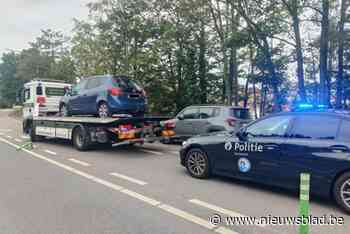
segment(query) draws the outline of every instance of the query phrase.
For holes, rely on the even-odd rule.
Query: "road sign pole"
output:
[[[299,227],[299,234],[308,234],[309,232],[309,219],[308,221],[309,215],[309,204],[310,184],[310,174],[306,173],[302,173],[300,176],[300,193],[299,210],[299,214],[302,219],[302,222]]]

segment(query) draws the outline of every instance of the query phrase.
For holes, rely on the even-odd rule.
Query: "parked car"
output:
[[[134,116],[143,116],[146,110],[147,103],[145,91],[138,85],[127,77],[125,76],[115,76],[108,75],[104,76],[96,76],[83,79],[68,92],[66,94],[61,100],[60,105],[60,111],[62,116],[81,115],[94,115],[100,117],[109,117],[115,114],[126,114]]]
[[[249,109],[240,107],[227,106],[217,105],[199,105],[197,106],[190,106],[180,111],[174,119],[165,122],[168,126],[172,126],[177,136],[170,138],[169,141],[178,139],[183,140],[196,135],[215,132],[222,131],[237,131],[246,124],[252,121]]]

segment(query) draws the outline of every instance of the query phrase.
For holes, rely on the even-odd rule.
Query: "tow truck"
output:
[[[127,114],[114,116],[111,118],[102,118],[81,116],[67,117],[62,117],[58,111],[59,97],[64,95],[65,89],[72,86],[61,82],[40,79],[25,84],[24,91],[22,95],[24,100],[23,117],[23,134],[29,134],[31,142],[37,142],[45,138],[58,138],[70,140],[78,150],[83,151],[90,149],[97,145],[111,146],[141,144],[146,142],[165,141],[174,135],[173,127],[167,120],[171,117],[156,117],[152,116],[140,117],[135,117]],[[49,103],[57,108],[42,112],[43,102],[46,106],[49,96],[58,96]],[[30,104],[29,109],[25,106]],[[49,92],[50,89],[56,92]]]
[[[25,120],[28,123],[24,131],[28,133],[32,142],[36,142],[41,140],[46,137],[70,140],[78,151],[85,151],[91,149],[95,146],[100,145],[107,147],[123,145],[127,145],[142,144],[146,142],[151,143],[158,141],[163,141],[175,135],[175,132],[171,129],[171,125],[167,124],[168,117],[143,117],[121,116],[113,118],[81,117],[53,117],[40,116]]]

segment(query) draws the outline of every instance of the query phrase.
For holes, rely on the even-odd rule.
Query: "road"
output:
[[[87,152],[77,152],[67,141],[47,140],[36,144],[32,151],[17,151],[16,147],[28,140],[21,134],[21,120],[9,117],[9,111],[0,111],[0,233],[23,233],[27,234],[52,233],[73,234],[84,233],[123,233],[148,233],[152,234],[161,233],[197,234],[202,233],[242,234],[247,233],[298,233],[298,227],[294,225],[227,225],[223,219],[229,216],[241,216],[264,217],[268,216],[293,217],[298,216],[298,196],[294,193],[266,186],[229,179],[214,177],[208,180],[198,180],[191,177],[179,163],[178,151],[181,146],[175,145],[149,144],[139,147],[129,147],[95,150]],[[311,226],[311,233],[350,233],[350,216],[342,212],[331,202],[317,198],[311,198],[311,214],[315,216],[332,215],[344,219],[345,223],[341,225]],[[223,217],[221,224],[216,226],[210,224],[208,219],[217,213]]]

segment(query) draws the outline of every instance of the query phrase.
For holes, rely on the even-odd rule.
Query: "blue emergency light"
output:
[[[306,103],[302,103],[295,106],[297,107],[293,110],[296,111],[313,111],[313,110],[317,111],[324,110],[328,109],[328,106],[323,104],[314,104]]]

